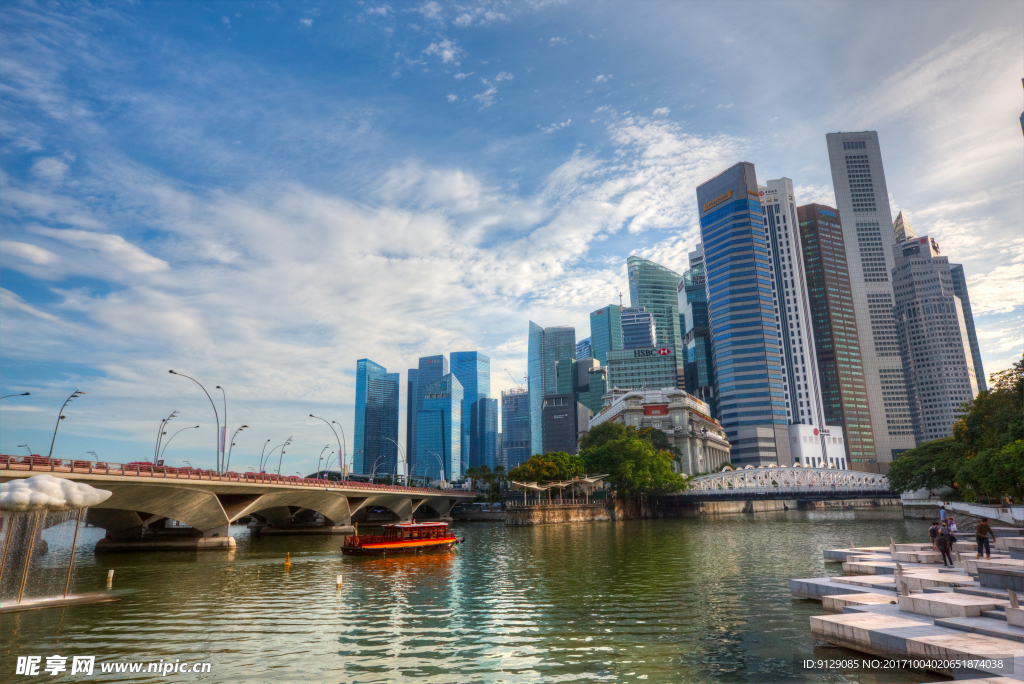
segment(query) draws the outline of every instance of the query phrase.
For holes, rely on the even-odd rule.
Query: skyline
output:
[[[880,6],[777,4],[752,16],[721,6],[651,4],[644,15],[613,6],[476,4],[466,9],[429,3],[301,10],[212,2],[209,10],[168,5],[39,8],[31,3],[5,4],[3,143],[3,333],[0,339],[4,394],[31,391],[33,396],[3,401],[0,451],[14,453],[22,442],[45,454],[59,404],[76,388],[91,392],[68,408],[54,455],[81,458],[88,449],[111,461],[143,460],[160,418],[180,408],[182,425],[204,425],[177,438],[168,459],[204,459],[213,425],[200,390],[167,375],[169,367],[228,390],[230,426],[252,425],[234,451],[241,468],[254,464],[264,439],[296,436],[289,453],[311,453],[297,468],[310,473],[329,433],[307,414],[325,415],[343,424],[352,451],[356,359],[367,358],[401,372],[399,442],[405,444],[406,372],[419,357],[470,348],[492,357],[492,397],[526,374],[527,324],[575,326],[577,340],[590,336],[589,314],[628,292],[625,261],[632,253],[682,273],[699,238],[694,189],[739,161],[753,162],[761,179],[792,177],[798,203],[834,205],[825,133],[856,130],[879,131],[893,216],[904,210],[916,232],[936,238],[951,261],[964,264],[986,372],[1004,370],[1021,352],[1020,89],[1021,17],[999,3],[977,12],[950,2]],[[775,26],[791,33],[788,44],[763,42]]]

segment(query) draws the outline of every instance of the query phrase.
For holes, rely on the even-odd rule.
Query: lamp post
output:
[[[166,434],[165,427],[173,418],[177,416],[178,412],[176,409],[166,418],[162,420],[158,429],[154,455],[154,462],[160,460],[162,437]]]
[[[70,402],[75,398],[88,393],[77,390],[71,394],[61,407],[55,427],[48,458],[52,458],[52,454],[55,442],[57,432],[61,420],[65,418],[63,414],[64,409],[67,405]]]
[[[29,456],[33,455],[32,454],[32,451],[30,445],[24,444],[20,445],[17,446],[20,448],[26,448]]]
[[[215,413],[216,429],[216,439],[215,458],[218,468],[220,464],[219,460],[220,454],[220,418],[212,398],[200,382],[189,376],[170,370],[168,372],[191,380],[201,388],[208,398]]]
[[[201,427],[198,425],[195,426],[187,427],[181,429],[176,432],[170,437],[160,453],[157,461],[157,465],[163,465],[164,457],[165,452],[171,441],[179,433],[189,429],[195,429]]]
[[[375,477],[377,465],[382,458],[384,458],[384,455],[380,455],[375,461],[371,470],[371,474],[370,478],[372,483]]]
[[[243,425],[238,428],[232,435],[224,468],[225,472],[229,472],[231,453],[234,445],[234,439],[239,433],[245,429],[251,427],[247,425]]]
[[[23,392],[25,393],[7,395],[3,396],[0,396],[0,399],[5,399],[10,397],[19,396],[29,396],[31,392]]]
[[[386,437],[383,438],[395,444],[402,456],[403,468],[402,472],[404,481],[405,480],[406,482],[409,475],[405,472],[408,466],[407,456],[405,453],[403,448],[399,445],[397,441]],[[396,476],[397,474],[397,462],[396,464]]]
[[[347,479],[347,465],[344,454],[345,449],[342,443],[342,439],[344,439],[344,433],[340,424],[335,421],[329,421],[313,414],[309,414],[310,417],[321,420],[327,424],[334,434],[338,443],[339,450],[338,454],[339,458],[339,469],[342,474],[342,480]],[[341,430],[341,439],[338,436],[338,432],[334,430],[332,424],[338,426],[339,430]]]
[[[445,482],[445,466],[442,457],[435,452],[430,451],[426,452],[434,455],[437,459],[439,463],[440,468],[442,489]]]
[[[262,472],[263,470],[264,454],[266,446],[268,445],[271,440],[269,438],[265,443],[261,451],[260,464],[260,468],[259,472]]]
[[[326,450],[330,448],[330,443],[323,448],[321,452],[318,460],[317,477],[319,479],[321,471],[321,466],[323,454]]]
[[[223,465],[223,459],[225,451],[228,448],[226,439],[228,426],[227,425],[226,393],[223,387],[218,384],[215,388],[221,390],[223,399],[223,411],[224,423],[219,432],[221,462]],[[222,470],[227,470],[226,464]]]
[[[279,458],[279,466],[276,473],[280,476],[281,467],[283,462],[283,456],[285,452],[285,448],[291,443],[292,437],[290,436],[282,446]]]

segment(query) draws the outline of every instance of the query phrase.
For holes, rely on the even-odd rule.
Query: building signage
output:
[[[818,213],[824,215],[834,218],[838,215],[834,212],[823,209],[819,207],[818,209]]]
[[[713,199],[706,203],[702,207],[702,211],[705,212],[726,201],[732,197],[732,192],[731,190]]]
[[[637,349],[633,350],[633,354],[634,358],[661,356],[667,356],[672,354],[671,348],[647,348],[645,349]]]

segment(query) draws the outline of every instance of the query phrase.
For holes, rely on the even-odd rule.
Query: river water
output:
[[[456,524],[457,533],[468,541],[454,552],[382,559],[341,557],[337,537],[251,538],[244,527],[231,528],[239,543],[236,552],[117,554],[96,557],[91,550],[103,530],[84,528],[79,533],[75,591],[103,590],[108,569],[114,569],[115,602],[4,615],[0,623],[0,681],[59,680],[55,677],[15,677],[15,656],[96,655],[97,669],[93,678],[63,675],[59,681],[355,682],[768,682],[930,682],[942,679],[922,672],[831,674],[801,671],[793,659],[855,655],[813,642],[807,616],[821,613],[820,603],[793,599],[787,586],[790,578],[840,574],[840,565],[822,561],[823,548],[926,540],[927,522],[903,519],[899,509],[797,512],[518,528],[489,523]],[[99,674],[100,663],[162,661],[210,662],[211,672],[201,675]],[[68,529],[53,528],[44,534],[50,545],[39,574],[59,574],[70,550]],[[291,553],[291,569],[283,567],[286,551]],[[336,589],[337,574],[345,576],[342,589]]]

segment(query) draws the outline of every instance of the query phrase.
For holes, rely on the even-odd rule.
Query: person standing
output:
[[[958,530],[955,520],[950,516],[947,521],[950,532],[955,535]]]
[[[990,527],[987,517],[983,517],[976,527],[975,534],[977,545],[977,558],[981,559],[983,547],[986,559],[991,559],[990,552],[989,536],[995,541],[995,536]]]
[[[944,566],[952,567],[953,563],[950,551],[952,547],[952,537],[947,524],[943,523],[939,534],[936,540],[936,545],[942,556]]]
[[[939,511],[939,521],[941,525],[947,522],[948,514],[943,504]]]
[[[929,537],[933,547],[933,550],[938,551],[937,541],[940,531],[941,527],[939,522],[934,522],[932,526],[928,530]]]

